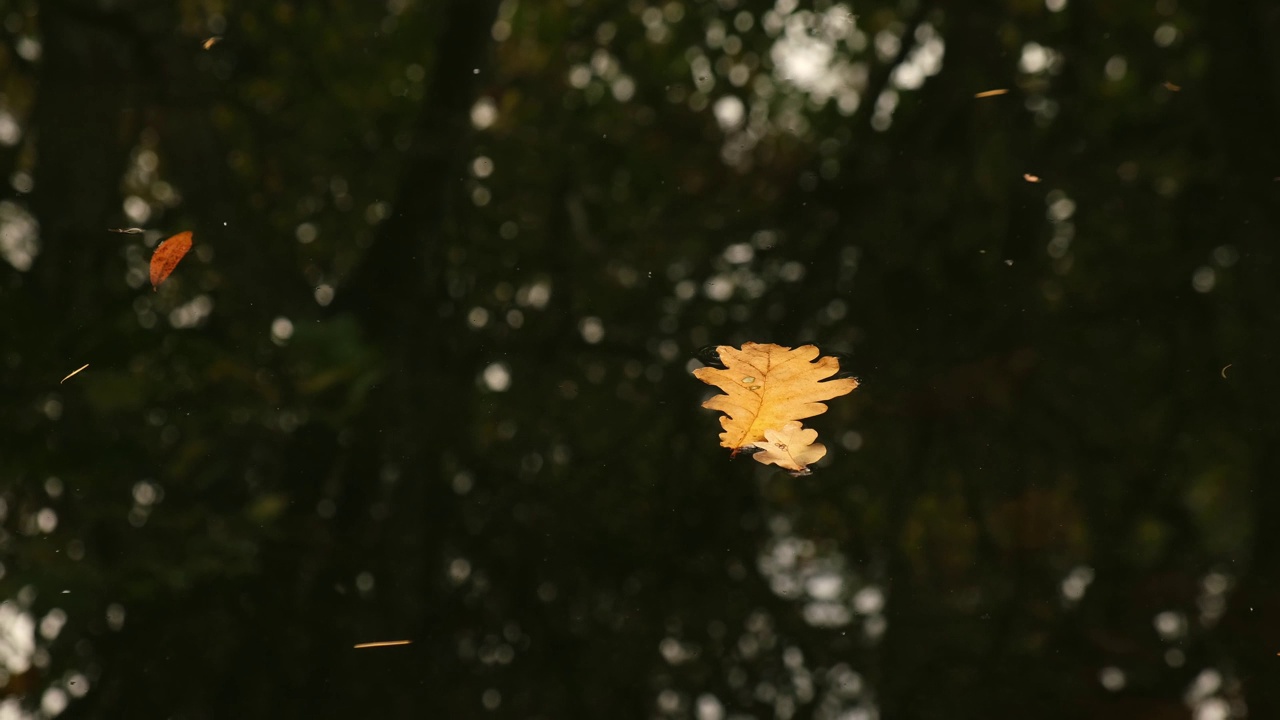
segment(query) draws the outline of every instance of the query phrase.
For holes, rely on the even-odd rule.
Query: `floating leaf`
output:
[[[716,351],[724,368],[704,367],[693,371],[697,378],[724,391],[703,403],[703,407],[724,412],[720,422],[725,431],[720,434],[721,444],[736,453],[766,439],[766,430],[782,430],[787,423],[818,415],[826,411],[828,406],[820,402],[847,394],[859,385],[855,378],[827,379],[841,372],[839,360],[830,356],[819,357],[818,347],[807,345],[794,349],[771,344],[746,343],[739,349],[721,345]]]
[[[791,421],[779,429],[765,430],[765,441],[752,444],[761,451],[754,454],[753,458],[763,464],[774,464],[797,475],[805,475],[810,474],[809,466],[826,455],[826,447],[820,443],[816,443],[817,435],[816,430],[803,428],[799,421]]]
[[[156,248],[150,263],[150,281],[154,288],[164,281],[173,271],[178,263],[192,247],[192,232],[186,231],[177,234],[165,240]]]

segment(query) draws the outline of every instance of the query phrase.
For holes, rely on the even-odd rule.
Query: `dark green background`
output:
[[[826,2],[534,0],[277,1],[7,0],[0,9],[0,248],[0,563],[0,623],[11,648],[0,701],[87,718],[461,717],[562,718],[1280,718],[1280,385],[1277,381],[1280,6],[1264,0],[861,2],[843,10]],[[812,477],[797,479],[724,452],[692,369],[701,346],[750,340],[844,352],[864,386],[812,422],[832,450]],[[789,32],[846,65],[844,111],[779,68],[778,42]],[[155,293],[144,278],[155,242],[189,228],[197,247]],[[904,72],[937,37],[946,45],[940,69],[917,87],[900,87]],[[716,101],[742,99],[751,135],[717,123]],[[409,647],[354,650],[356,642],[409,638]]]

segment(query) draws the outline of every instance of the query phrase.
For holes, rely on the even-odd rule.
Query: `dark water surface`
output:
[[[1271,2],[1012,0],[983,3],[786,0],[418,0],[310,2],[6,0],[0,17],[0,718],[813,718],[830,720],[1028,718],[1177,719],[1280,718],[1280,196],[1280,5]],[[699,407],[712,391],[690,375],[706,345],[817,343],[863,384],[810,422],[830,450],[811,476],[798,478],[718,447],[716,414]],[[153,247],[179,231],[194,232],[194,247],[156,292],[147,279]]]

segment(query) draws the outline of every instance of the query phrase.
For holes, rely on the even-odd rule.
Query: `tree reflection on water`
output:
[[[1280,650],[1280,536],[1274,387],[1277,92],[1271,44],[1280,16],[1259,0],[1222,12],[1174,1],[1099,6],[1055,0],[981,4],[724,0],[611,3],[598,0],[252,4],[11,0],[0,20],[0,717],[502,717],[1073,718],[1280,717],[1275,651]],[[724,457],[695,379],[701,347],[748,342],[818,343],[864,386],[814,421],[830,450],[807,479]],[[155,293],[146,267],[157,241],[191,230],[193,250]]]

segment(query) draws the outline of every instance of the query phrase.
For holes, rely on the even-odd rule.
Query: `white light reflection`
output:
[[[490,390],[494,392],[504,392],[510,388],[511,382],[511,374],[505,363],[497,362],[489,365],[483,370],[482,377],[484,385]]]
[[[1216,284],[1217,279],[1216,272],[1212,267],[1206,266],[1201,266],[1195,270],[1192,276],[1191,283],[1194,290],[1199,293],[1207,293],[1212,291]]]
[[[456,585],[460,585],[470,577],[472,569],[470,562],[463,558],[456,558],[450,564],[448,572],[451,581]]]
[[[168,318],[171,326],[175,328],[190,328],[198,326],[212,312],[213,302],[210,296],[201,294],[197,296],[190,301],[170,311]]]
[[[1200,624],[1206,627],[1211,627],[1217,623],[1225,613],[1226,605],[1226,596],[1232,584],[1231,578],[1220,572],[1211,572],[1204,577],[1201,584],[1201,593],[1197,599],[1197,603],[1200,610]]]
[[[539,281],[523,287],[516,292],[516,302],[522,306],[529,307],[540,310],[546,307],[551,297],[552,291],[551,284],[547,281]]]
[[[859,614],[866,615],[875,615],[880,613],[884,609],[885,603],[885,599],[883,591],[879,587],[873,586],[867,586],[858,591],[854,596],[853,601],[854,608]]]
[[[56,529],[58,522],[58,518],[56,512],[50,508],[43,508],[36,513],[36,524],[42,534],[50,534]]]
[[[1085,566],[1078,566],[1070,571],[1061,584],[1061,592],[1064,599],[1069,603],[1077,603],[1083,598],[1088,587],[1094,579],[1094,572],[1092,568]]]
[[[29,62],[35,62],[40,59],[42,52],[42,47],[40,42],[35,38],[28,36],[22,36],[17,41],[15,45],[15,49],[18,55]]]
[[[1154,617],[1153,624],[1161,638],[1166,641],[1173,641],[1184,635],[1186,630],[1186,621],[1184,616],[1180,613],[1172,611],[1164,611],[1159,613]]]
[[[0,108],[0,145],[8,146],[10,147],[16,145],[21,136],[21,128],[16,119],[11,113],[4,109]]]
[[[87,694],[90,688],[90,683],[87,677],[77,672],[70,675],[66,681],[67,689],[71,696],[78,698],[82,697]]]
[[[1186,691],[1186,698],[1187,702],[1194,705],[1206,699],[1220,690],[1223,683],[1223,679],[1221,673],[1215,669],[1209,668],[1200,672]]]
[[[124,607],[117,603],[113,603],[106,609],[106,619],[108,627],[114,631],[118,631],[122,629],[125,621],[126,613]]]
[[[0,603],[0,665],[11,675],[18,675],[26,672],[31,666],[36,647],[35,642],[36,623],[33,617],[13,601],[7,600]]]
[[[805,584],[806,592],[817,601],[829,601],[837,599],[843,590],[844,580],[841,576],[835,573],[820,573],[808,578]]]
[[[0,256],[17,270],[26,272],[30,267],[39,251],[39,226],[34,217],[18,204],[8,201],[0,201]]]
[[[852,63],[841,51],[840,44],[863,34],[855,27],[855,17],[845,5],[835,4],[820,14],[806,10],[794,11],[791,3],[779,2],[777,8],[766,16],[766,28],[781,15],[782,34],[770,50],[775,78],[807,93],[815,104],[822,105],[832,98],[857,98],[865,87],[866,65]]]
[[[493,173],[495,165],[492,159],[486,156],[478,156],[472,162],[471,167],[471,171],[474,176],[481,179],[487,178]]]
[[[69,701],[66,692],[60,688],[47,688],[43,694],[41,700],[41,709],[46,717],[52,717],[58,715],[66,709]]]
[[[596,344],[602,341],[605,335],[604,325],[599,317],[586,317],[581,320],[579,324],[579,329],[583,340],[589,344]]]
[[[738,128],[742,125],[745,114],[745,105],[738,97],[728,95],[718,99],[713,105],[713,113],[722,130],[727,132]]]
[[[123,200],[122,208],[131,223],[135,225],[140,225],[145,224],[151,215],[151,208],[148,202],[144,199],[136,195],[130,195]]]
[[[567,77],[569,84],[574,88],[579,90],[586,89],[592,78],[592,74],[588,65],[579,63],[571,67]]]
[[[471,309],[467,315],[467,322],[470,327],[474,329],[480,329],[484,327],[488,324],[490,317],[489,311],[485,308],[477,306]]]
[[[915,36],[916,44],[907,55],[903,62],[894,69],[891,80],[894,87],[905,90],[912,90],[920,88],[927,78],[934,76],[941,70],[945,53],[945,42],[930,23],[922,23],[916,31]]]
[[[1232,716],[1229,703],[1222,698],[1215,697],[1207,699],[1196,706],[1193,716],[1194,720],[1226,720]]]
[[[730,276],[722,274],[714,276],[706,281],[703,288],[704,294],[710,299],[714,301],[721,302],[727,301],[733,296],[735,285]]]
[[[1104,73],[1109,81],[1116,82],[1124,79],[1128,70],[1126,57],[1120,55],[1115,55],[1108,60],[1104,67]]]
[[[1103,668],[1099,673],[1099,681],[1102,686],[1109,691],[1113,692],[1117,692],[1121,690],[1125,687],[1127,681],[1125,673],[1119,668],[1112,666],[1108,666]]]
[[[713,695],[705,693],[697,697],[696,706],[696,714],[697,720],[723,720],[725,716],[724,705]]]
[[[1176,27],[1169,23],[1164,23],[1158,27],[1154,33],[1153,38],[1155,44],[1162,48],[1166,48],[1173,44],[1178,38],[1178,31]]]
[[[722,255],[725,260],[732,264],[745,264],[751,262],[755,254],[754,248],[748,243],[737,243],[729,245],[723,252]]]
[[[294,325],[288,318],[281,316],[274,319],[271,325],[270,332],[272,342],[278,345],[282,345],[290,339],[294,331]]]
[[[1021,72],[1028,74],[1038,74],[1044,72],[1056,72],[1060,67],[1062,59],[1061,53],[1035,42],[1029,42],[1023,45],[1018,65]]]

